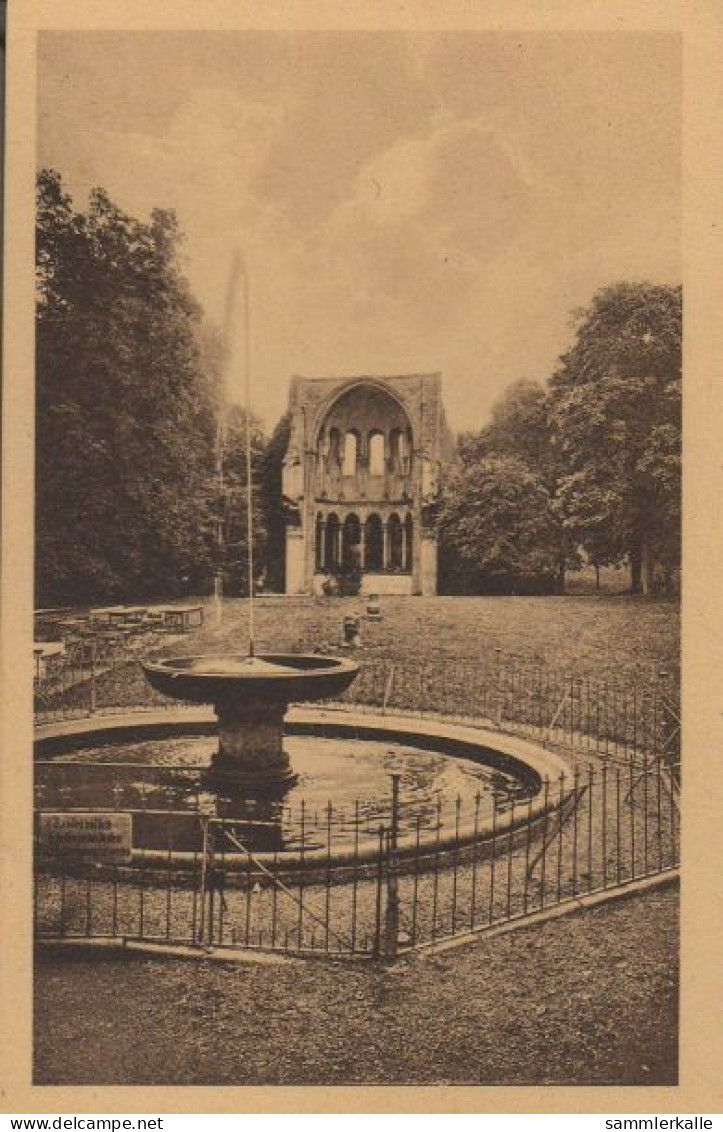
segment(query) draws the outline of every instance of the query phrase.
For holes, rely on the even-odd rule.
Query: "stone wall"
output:
[[[425,508],[437,495],[440,470],[452,455],[453,444],[441,400],[441,375],[419,374],[392,377],[316,378],[292,377],[289,400],[291,421],[290,438],[283,468],[283,491],[287,514],[286,593],[312,593],[321,572],[347,568],[356,563],[363,571],[370,553],[369,531],[375,536],[370,560],[376,576],[375,592],[385,592],[385,577],[397,577],[390,592],[436,593],[436,536],[428,527]],[[382,535],[376,535],[376,522],[381,523]],[[401,547],[397,523],[403,526]]]

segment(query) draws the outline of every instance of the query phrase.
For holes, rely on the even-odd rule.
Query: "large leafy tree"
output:
[[[215,434],[214,388],[205,370],[199,335],[202,316],[179,267],[179,230],[173,213],[156,209],[146,224],[119,211],[103,190],[92,191],[87,213],[76,211],[56,172],[43,169],[38,178],[37,217],[37,598],[43,604],[172,594],[208,579],[211,563],[213,453]]]
[[[446,586],[457,592],[474,593],[530,593],[549,592],[555,588],[559,565],[559,530],[552,499],[540,477],[516,456],[487,456],[460,463],[446,477],[438,506],[437,522],[442,550],[441,563]]]
[[[554,472],[547,392],[540,382],[523,379],[511,384],[493,406],[489,424],[477,433],[461,433],[459,440],[460,454],[463,462],[471,462],[482,457],[494,455],[508,455],[521,459],[532,469],[549,481],[554,478]]]
[[[489,424],[478,432],[460,434],[459,453],[462,464],[470,468],[481,462],[507,457],[527,469],[536,494],[545,498],[545,531],[544,566],[538,585],[549,585],[549,556],[552,546],[552,529],[556,529],[556,589],[564,591],[566,569],[579,565],[579,558],[565,523],[564,502],[558,491],[561,472],[559,447],[551,414],[551,407],[548,392],[541,383],[524,379],[509,386],[493,407]],[[451,563],[451,555],[444,555],[447,563]],[[523,584],[531,585],[528,576]]]
[[[682,293],[680,287],[622,283],[598,291],[588,309],[577,313],[576,339],[559,364],[550,382],[554,421],[564,469],[559,488],[569,530],[596,562],[630,561],[632,591],[651,591],[658,566],[669,580],[680,563],[681,374]]]

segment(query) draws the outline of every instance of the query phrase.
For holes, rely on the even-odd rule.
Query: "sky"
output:
[[[173,208],[184,234],[183,261],[189,280],[209,319],[221,326],[232,258],[237,248],[247,264],[250,288],[253,407],[270,428],[285,408],[290,376],[442,372],[446,412],[453,429],[480,428],[507,385],[522,378],[544,381],[572,339],[571,312],[587,305],[597,288],[622,280],[680,283],[681,41],[675,34],[643,32],[532,33],[486,32],[42,32],[39,44],[38,164],[58,169],[78,208],[85,208],[89,189],[100,184],[125,212],[146,220],[154,207]],[[243,396],[242,319],[238,316],[228,380],[232,398]]]

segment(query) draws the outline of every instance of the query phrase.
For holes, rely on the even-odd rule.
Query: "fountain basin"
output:
[[[423,825],[420,842],[410,829],[403,831],[399,841],[400,857],[418,858],[420,847],[430,855],[466,845],[477,846],[482,853],[500,843],[500,838],[524,838],[526,823],[543,824],[563,801],[559,788],[563,775],[569,783],[571,769],[557,754],[521,738],[477,727],[406,717],[295,706],[290,712],[285,726],[290,735],[338,739],[347,743],[351,754],[367,740],[380,743],[402,744],[456,761],[465,760],[512,774],[528,784],[526,798],[514,810],[508,805],[495,811],[485,806],[476,814],[473,787],[457,825],[452,804],[444,827],[438,832],[434,815]],[[56,722],[37,729],[36,756],[43,762],[84,746],[195,735],[213,736],[213,717],[207,709],[186,707],[162,712]],[[331,854],[327,853],[323,831],[318,848],[308,842],[303,853],[295,842],[265,851],[260,845],[255,851],[256,859],[276,869],[276,849],[288,873],[331,867],[341,875],[351,864],[373,866],[379,851],[379,838],[362,833],[356,842],[335,835]],[[195,869],[198,854],[179,847],[167,852],[165,841],[168,813],[152,807],[134,815],[134,823],[148,823],[156,815],[163,848],[134,848],[134,865],[166,867],[171,860],[178,869]],[[244,870],[248,859],[227,849],[225,856],[226,865]],[[179,824],[199,823],[197,813],[171,814]],[[239,822],[220,801],[214,812],[234,825]],[[114,763],[96,764],[103,777],[112,776]],[[388,787],[385,791],[386,814],[374,819],[388,824]],[[312,819],[308,819],[307,838],[315,839]],[[88,809],[88,798],[77,799],[79,809]],[[551,785],[549,792],[543,788],[546,779]]]
[[[166,696],[196,703],[233,704],[238,707],[260,702],[282,704],[330,699],[340,695],[351,685],[358,672],[358,665],[350,659],[308,654],[267,654],[251,658],[243,654],[220,654],[182,657],[143,662],[142,668],[151,686]]]
[[[212,765],[212,774],[217,778],[236,785],[240,789],[269,795],[283,794],[296,778],[283,744],[283,723],[289,703],[332,699],[345,691],[356,677],[359,665],[349,659],[309,654],[269,654],[253,657],[243,654],[193,655],[148,662],[142,665],[146,678],[153,688],[167,696],[193,703],[212,703],[218,718],[219,748]]]

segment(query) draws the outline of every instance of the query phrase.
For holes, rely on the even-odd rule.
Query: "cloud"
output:
[[[64,174],[80,208],[91,185],[103,185],[120,207],[142,218],[157,206],[177,209],[190,281],[211,318],[220,322],[234,245],[244,248],[252,280],[253,366],[256,406],[271,422],[284,405],[289,375],[443,369],[447,405],[454,425],[477,425],[508,382],[524,376],[544,378],[569,339],[568,311],[589,302],[595,288],[620,278],[675,279],[679,264],[679,107],[671,47],[646,36],[627,49],[611,38],[588,36],[584,43],[526,37],[451,36],[319,34],[226,39],[223,54],[207,43],[205,56],[162,37],[146,47],[142,65],[132,44],[113,67],[99,67],[86,47],[71,67],[61,43],[46,57],[40,152]],[[89,75],[96,93],[93,113],[86,106]]]
[[[307,249],[316,276],[347,297],[349,318],[362,316],[378,330],[393,318],[396,336],[406,338],[415,333],[427,339],[435,327],[443,329],[450,318],[456,323],[459,310],[486,282],[500,257],[507,257],[533,213],[542,211],[540,195],[549,195],[549,189],[536,179],[512,142],[482,120],[442,124],[423,139],[402,142],[373,157],[359,173],[350,197],[337,207]]]

